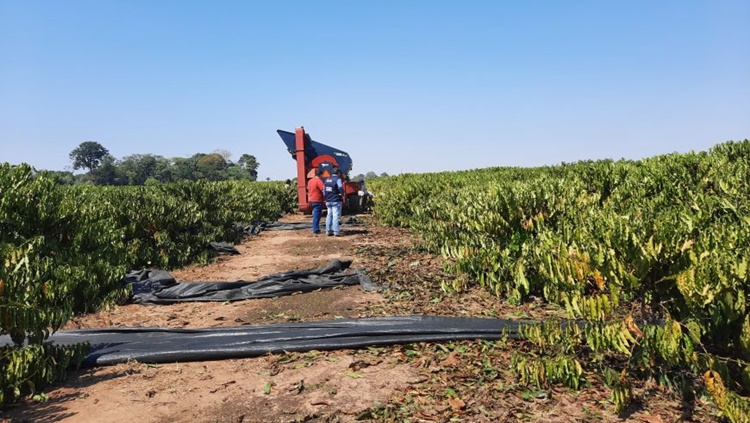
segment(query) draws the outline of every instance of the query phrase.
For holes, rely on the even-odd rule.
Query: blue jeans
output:
[[[342,202],[326,202],[327,213],[326,222],[326,233],[328,234],[332,233],[335,235],[339,235],[339,218],[341,214]]]
[[[322,212],[323,202],[311,202],[312,214],[312,230],[314,234],[320,233],[320,227],[319,223]]]

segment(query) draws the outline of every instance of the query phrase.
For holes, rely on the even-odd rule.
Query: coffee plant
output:
[[[44,342],[51,333],[62,328],[71,316],[108,306],[128,295],[121,282],[127,270],[146,267],[170,269],[197,260],[206,260],[213,253],[209,246],[212,241],[238,242],[243,235],[236,223],[276,219],[294,207],[294,196],[282,184],[241,181],[215,182],[185,182],[147,187],[58,186],[52,177],[34,172],[29,166],[0,164],[0,335],[8,335],[10,342],[0,346],[0,403],[7,402],[65,376],[68,367],[78,364],[86,353],[86,345],[60,347]]]
[[[425,248],[442,254],[455,278],[443,282],[443,289],[458,293],[475,283],[516,305],[535,297],[564,307],[572,320],[581,323],[581,337],[567,337],[570,348],[548,351],[536,358],[518,356],[513,367],[523,382],[540,384],[554,381],[577,387],[581,375],[576,362],[596,373],[612,390],[616,410],[622,410],[633,397],[633,381],[651,378],[688,396],[704,388],[731,421],[748,421],[750,386],[750,141],[722,143],[705,152],[663,155],[638,161],[591,161],[536,168],[498,168],[419,175],[402,175],[370,183],[375,196],[374,213],[382,224],[411,228],[421,235]],[[534,342],[552,341],[560,335],[548,330],[529,333]]]

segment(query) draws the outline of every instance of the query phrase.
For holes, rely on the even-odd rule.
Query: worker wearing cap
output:
[[[320,177],[320,170],[315,168],[315,174],[308,182],[307,186],[308,198],[308,202],[310,203],[312,211],[312,230],[313,234],[320,234],[319,222],[322,212],[322,208],[325,201],[323,192],[324,190],[324,184]]]
[[[340,236],[339,225],[339,218],[341,214],[342,204],[343,185],[339,174],[338,167],[333,167],[333,174],[323,180],[324,188],[324,196],[327,210],[326,225],[326,232],[328,236]]]

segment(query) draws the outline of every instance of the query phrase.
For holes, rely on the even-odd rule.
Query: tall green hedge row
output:
[[[586,369],[598,370],[611,387],[618,410],[632,400],[632,380],[650,378],[678,388],[687,395],[705,387],[732,421],[746,421],[749,409],[745,396],[750,394],[750,160],[750,141],[722,143],[705,152],[663,155],[638,161],[592,161],[537,168],[496,168],[471,171],[396,176],[369,184],[375,195],[375,213],[383,224],[410,227],[420,234],[426,247],[445,256],[456,279],[444,282],[444,289],[458,292],[476,283],[515,305],[535,298],[564,307],[571,318],[585,322],[585,330],[575,333],[544,324],[543,329],[529,331],[529,339],[543,345],[566,343],[568,347],[545,351],[535,364],[522,357],[515,360],[517,373],[526,381],[549,381],[552,374],[563,374],[558,380],[577,386],[583,370],[571,365],[561,372],[549,366],[574,359]]]
[[[50,333],[61,328],[74,314],[92,311],[112,303],[127,294],[121,283],[127,270],[147,267],[169,269],[212,256],[209,243],[213,241],[238,242],[244,233],[234,223],[250,223],[256,220],[273,220],[292,210],[295,202],[293,194],[281,184],[243,181],[213,182],[198,181],[145,187],[126,187],[60,186],[44,173],[38,174],[27,165],[15,166],[0,164],[0,335],[10,335],[14,345],[0,347],[0,404],[63,376],[67,367],[81,359],[86,350],[81,347],[61,348],[44,343]]]

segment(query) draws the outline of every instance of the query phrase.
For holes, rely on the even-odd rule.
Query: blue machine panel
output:
[[[321,155],[328,155],[335,158],[339,166],[340,171],[348,175],[352,168],[352,160],[348,153],[313,140],[310,138],[309,134],[305,133],[305,157],[310,161]],[[281,130],[277,130],[277,132],[286,146],[293,159],[296,160],[295,153],[296,148],[295,141],[295,134],[291,132]],[[306,165],[310,165],[309,161]]]

